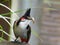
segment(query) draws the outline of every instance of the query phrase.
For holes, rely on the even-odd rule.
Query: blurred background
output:
[[[0,13],[2,16],[6,16],[11,18],[12,19],[7,19],[12,25],[13,26],[14,19],[15,20],[16,20],[18,15],[20,18],[25,12],[28,8],[29,8],[33,9],[31,11],[31,17],[32,15],[35,19],[35,24],[31,23],[30,24],[30,25],[32,29],[32,31],[36,31],[35,32],[35,34],[32,34],[34,33],[32,32],[31,37],[29,43],[32,45],[60,45],[60,0],[0,0],[0,4],[1,3],[7,6],[13,10],[17,15],[17,16],[11,13],[9,10],[1,6],[0,7]],[[0,19],[0,24],[3,28],[3,30],[7,32],[7,33],[11,35],[15,38],[13,31],[13,29],[8,25],[10,24],[6,24],[8,23],[1,18]],[[13,39],[8,37],[7,35],[1,32],[0,33],[0,37],[2,37],[4,39],[8,40],[13,41]],[[36,34],[39,35],[39,36],[38,38],[37,36],[35,35]],[[41,38],[43,40],[43,41],[40,40]],[[40,38],[39,40],[39,38],[40,37]]]

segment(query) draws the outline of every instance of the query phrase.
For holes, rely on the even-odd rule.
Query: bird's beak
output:
[[[35,23],[35,20],[33,16],[32,18],[32,22]]]
[[[33,23],[35,23],[35,21],[34,17],[28,17],[29,20],[32,20]]]

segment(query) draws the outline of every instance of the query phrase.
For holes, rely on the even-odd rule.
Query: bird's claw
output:
[[[17,41],[11,41],[12,43],[16,43],[21,44],[21,42]]]

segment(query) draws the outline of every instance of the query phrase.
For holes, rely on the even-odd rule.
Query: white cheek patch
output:
[[[25,20],[24,22],[20,22],[19,25],[21,29],[26,29],[27,26],[30,22],[30,20]]]

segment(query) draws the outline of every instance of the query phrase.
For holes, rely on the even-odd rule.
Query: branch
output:
[[[4,42],[0,42],[0,45],[28,45],[30,44],[22,43],[16,43],[5,41]]]
[[[13,36],[12,36],[6,32],[1,29],[0,30],[2,32],[13,39],[14,39]]]
[[[11,9],[5,5],[1,3],[0,4],[0,5],[11,11],[13,14],[19,18],[19,16],[17,16],[17,14]]]

